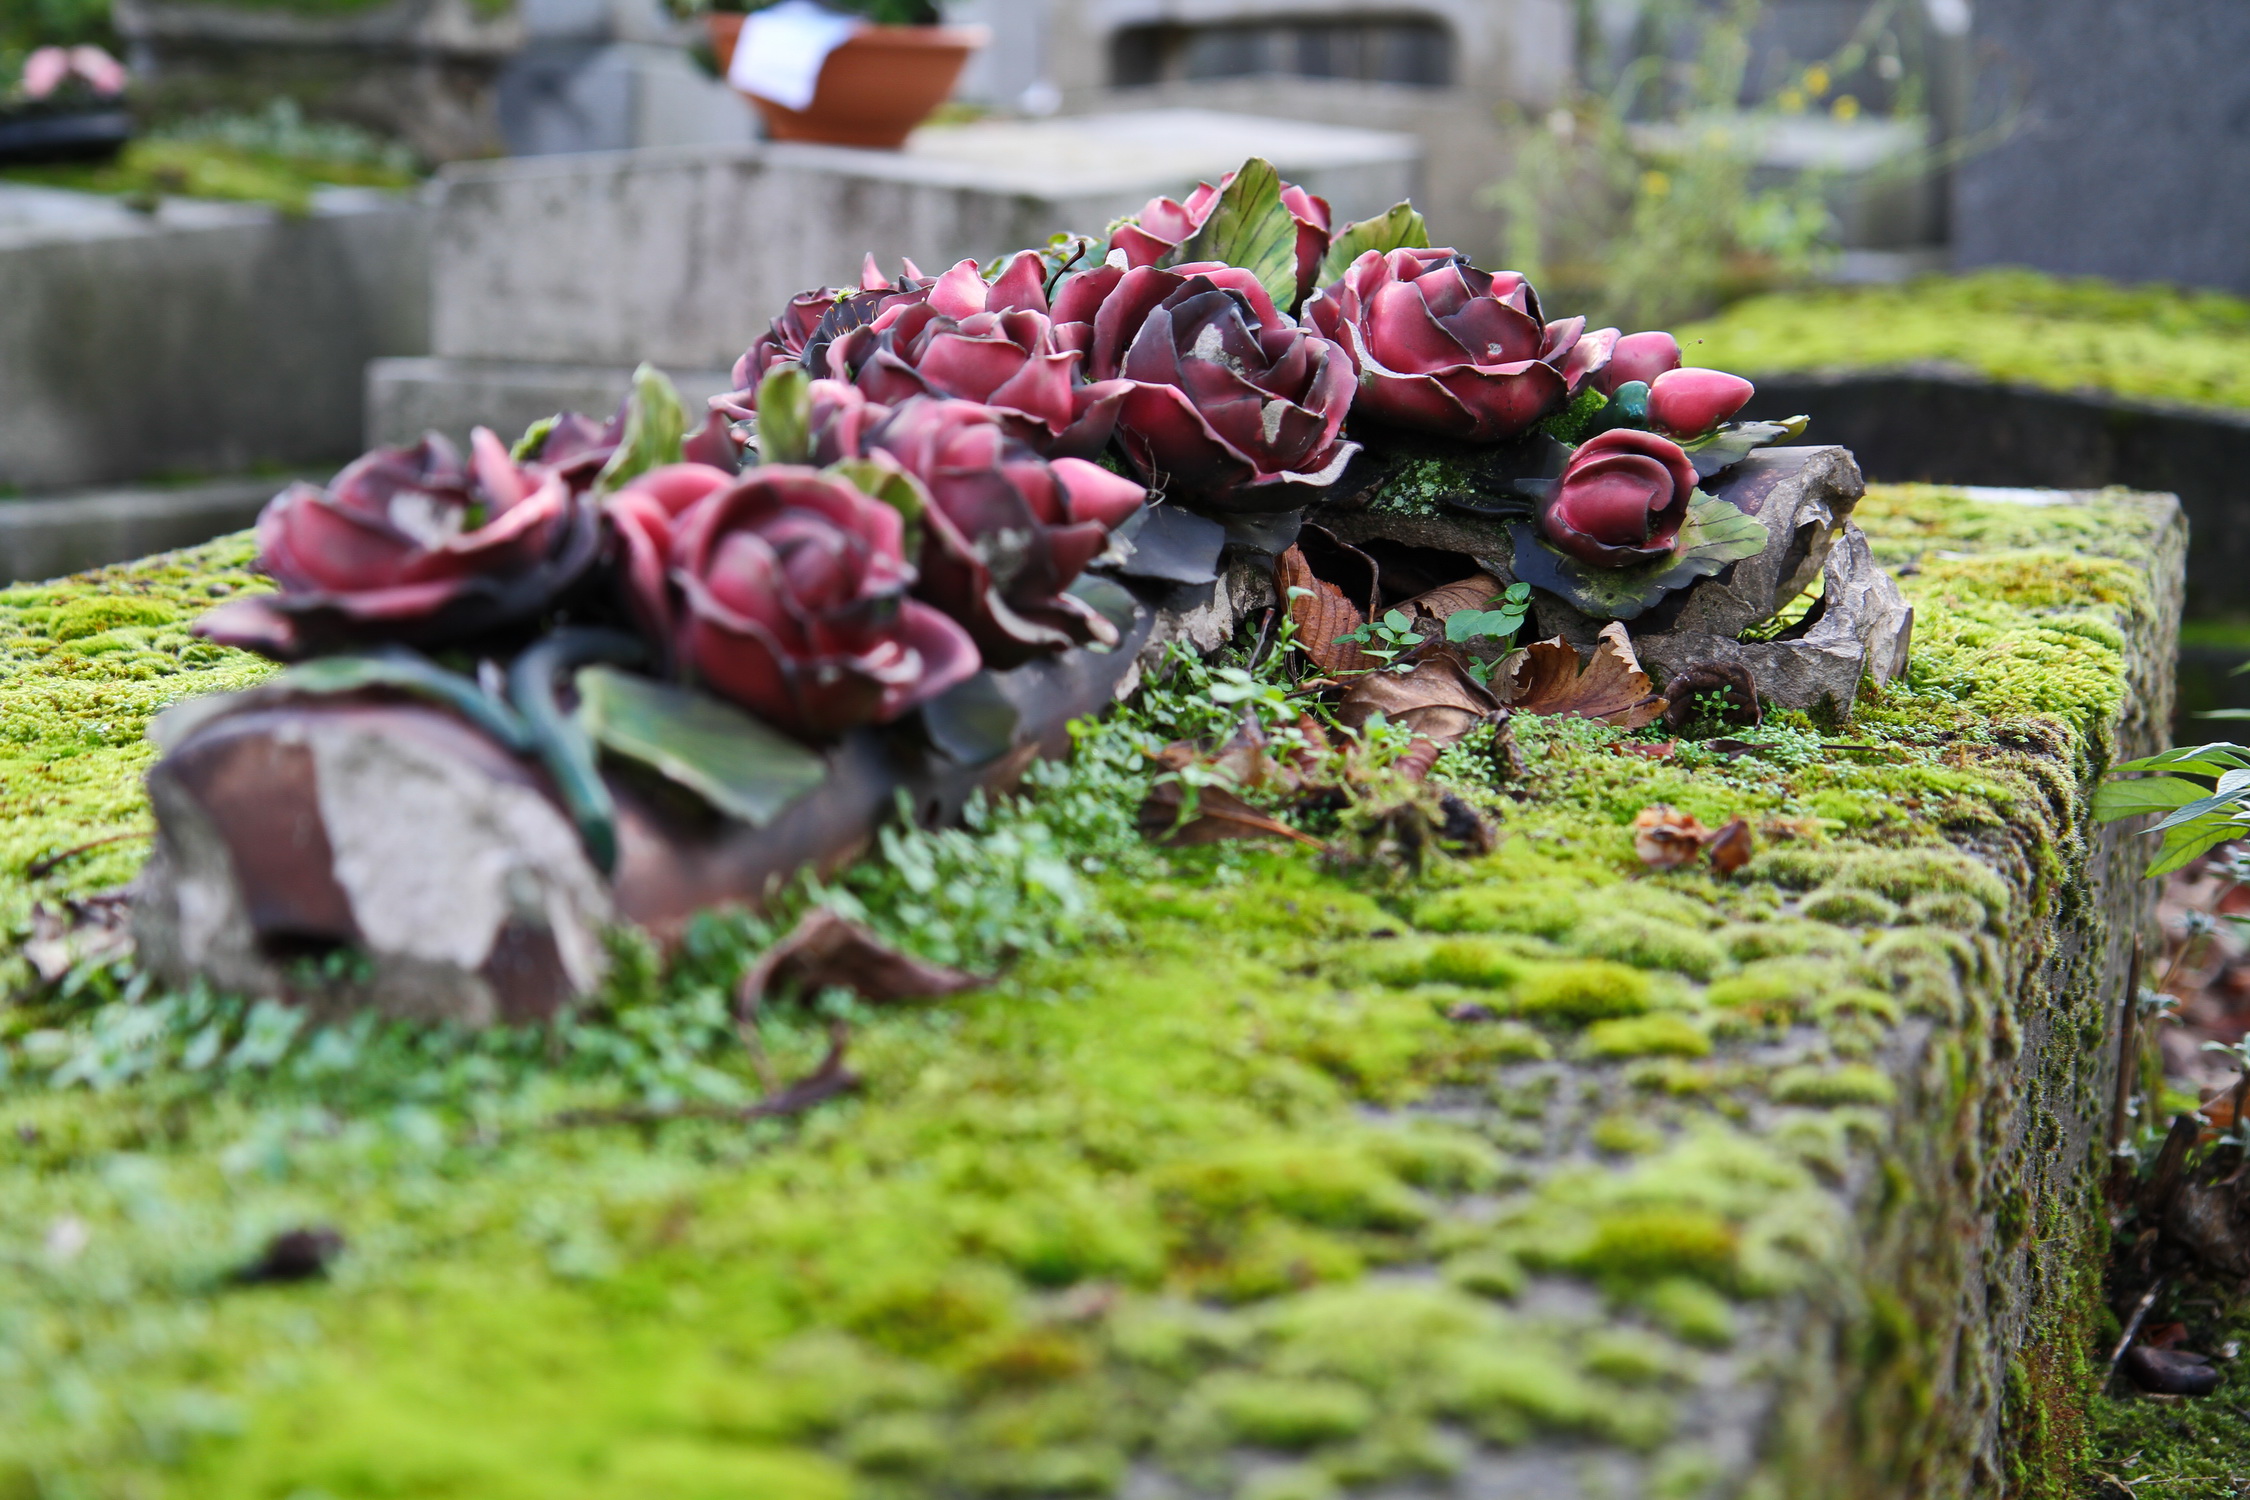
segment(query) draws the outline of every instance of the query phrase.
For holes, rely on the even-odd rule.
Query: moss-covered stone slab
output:
[[[555,1031],[458,1033],[367,1022],[316,1030],[285,1009],[159,989],[99,965],[0,1008],[0,1492],[112,1495],[841,1496],[1124,1495],[1857,1496],[2070,1493],[2102,1236],[2091,1189],[2137,864],[2085,811],[2101,769],[2162,734],[2184,533],[2169,500],[2111,492],[2031,507],[1875,486],[1854,516],[1917,612],[1911,669],[1833,728],[1790,713],[1709,744],[1534,718],[1448,754],[1437,775],[1497,818],[1495,852],[1407,871],[1287,849],[1149,850],[1130,817],[1149,772],[1133,737],[1214,729],[1210,667],[1181,662],[1012,805],[948,834],[898,834],[823,894],[922,956],[1001,976],[941,1005],[848,1014],[860,1091],[797,1120],[567,1128],[567,1109],[749,1099],[821,1057],[830,1017],[777,1010],[742,1052],[727,990],[774,929],[739,914],[697,924],[670,973],[622,934],[599,1005]],[[256,675],[180,631],[203,597],[243,586],[240,542],[0,600],[10,919],[130,874],[135,846],[108,843],[25,878],[28,862],[143,822],[139,726],[163,702]],[[1761,852],[1736,878],[1640,865],[1629,825],[1654,802],[1757,828]],[[235,1279],[276,1230],[333,1224],[347,1245],[326,1278],[284,1286]]]

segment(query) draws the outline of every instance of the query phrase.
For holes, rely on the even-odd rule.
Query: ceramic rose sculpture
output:
[[[260,516],[258,562],[275,589],[218,607],[196,627],[205,637],[299,665],[258,694],[408,694],[452,705],[516,753],[538,757],[595,849],[612,849],[597,758],[633,764],[725,809],[745,744],[800,769],[869,734],[950,757],[998,754],[971,727],[1006,721],[1007,677],[1116,649],[1184,579],[1207,581],[1225,538],[1288,534],[1311,508],[1353,505],[1409,481],[1506,528],[1516,577],[1604,618],[1626,618],[1765,545],[1765,527],[1709,490],[1713,478],[1798,425],[1736,421],[1753,389],[1730,373],[1686,367],[1670,334],[1599,328],[1546,307],[1526,277],[1430,243],[1411,206],[1340,224],[1330,204],[1256,160],[1177,199],[1162,196],[1109,230],[928,272],[908,261],[892,277],[869,255],[855,284],[807,289],[780,306],[734,367],[734,389],[691,415],[664,377],[644,367],[626,404],[608,420],[559,413],[513,441],[480,427],[462,451],[442,436],[365,454],[324,486],[291,485]],[[1179,562],[1187,536],[1203,536],[1202,563]]]

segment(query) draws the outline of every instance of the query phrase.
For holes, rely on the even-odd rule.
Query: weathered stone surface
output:
[[[167,476],[242,473],[261,466],[339,463],[360,449],[363,370],[372,357],[420,353],[427,345],[427,214],[416,201],[357,189],[324,191],[308,217],[292,218],[264,206],[169,199],[157,213],[141,214],[115,198],[10,185],[0,188],[0,484],[34,492]]]
[[[901,153],[782,142],[463,163],[441,173],[432,248],[432,352],[450,358],[630,367],[642,359],[681,369],[728,368],[792,295],[810,286],[854,283],[868,246],[885,246],[887,272],[905,255],[928,269],[1041,244],[1061,226],[1093,233],[1158,193],[1179,193],[1263,153],[1294,180],[1329,197],[1342,218],[1380,212],[1409,193],[1419,149],[1409,137],[1197,111],[1156,111],[1074,120],[1003,122],[920,131]]]
[[[1121,677],[1135,681],[1152,614],[1144,608],[1114,652],[1072,651],[994,676],[1017,717],[1009,750],[972,766],[919,747],[909,732],[857,731],[828,749],[826,779],[758,827],[719,815],[651,778],[609,766],[617,836],[617,864],[608,879],[597,873],[545,773],[440,708],[395,702],[286,700],[188,720],[148,781],[159,841],[135,888],[134,935],[151,970],[172,982],[288,999],[330,1014],[361,1010],[477,1026],[550,1019],[591,990],[606,968],[601,928],[620,917],[669,940],[697,913],[723,904],[758,906],[803,869],[825,874],[858,856],[901,799],[931,826],[956,820],[973,794],[1011,786],[1033,758],[1069,750],[1068,721],[1108,705]],[[1239,565],[1184,627],[1203,640],[1257,579]],[[321,962],[341,953],[363,957],[340,971]]]
[[[2250,9],[2232,0],[1979,0],[1970,10],[1970,55],[1976,67],[1967,133],[1985,144],[1954,168],[1955,261],[1962,266],[2027,265],[2059,273],[2211,286],[2250,293],[2250,265],[2240,249],[2250,230],[2250,175],[2242,170],[2245,124],[2241,61],[2250,51]]]
[[[1848,523],[1824,558],[1824,592],[1804,621],[1783,639],[1744,643],[1731,636],[1676,630],[1634,637],[1636,649],[1660,680],[1701,663],[1739,664],[1749,671],[1762,701],[1790,709],[1824,706],[1840,718],[1849,716],[1864,676],[1880,686],[1905,670],[1914,616],[1893,579],[1875,564],[1864,535]]]
[[[383,1014],[485,1025],[551,1016],[559,998],[589,990],[607,967],[599,933],[614,911],[608,891],[582,851],[577,832],[532,772],[466,726],[437,710],[371,704],[313,716],[282,709],[248,711],[212,726],[158,765],[148,779],[160,835],[136,894],[135,938],[151,970],[179,984],[200,977],[224,990],[296,998],[327,1010],[371,1009]],[[319,961],[348,947],[364,961],[363,972],[322,974]]]

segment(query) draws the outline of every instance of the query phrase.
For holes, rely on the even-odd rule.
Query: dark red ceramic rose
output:
[[[1122,253],[1126,269],[1159,265],[1196,235],[1218,207],[1224,191],[1240,174],[1230,171],[1217,185],[1203,183],[1183,202],[1160,196],[1151,200],[1137,214],[1114,229],[1108,246],[1112,253]],[[1331,241],[1332,215],[1328,201],[1286,181],[1280,184],[1280,200],[1296,227],[1295,260],[1298,298],[1310,292]]]
[[[732,373],[734,392],[719,405],[739,420],[754,411],[756,386],[774,366],[794,363],[818,366],[828,344],[841,332],[868,323],[892,307],[913,302],[926,295],[935,279],[922,274],[911,260],[904,261],[901,277],[894,283],[883,276],[872,254],[864,258],[860,287],[856,289],[821,287],[798,293],[737,362]]]
[[[268,502],[257,523],[258,567],[278,585],[278,593],[235,601],[205,615],[193,628],[204,637],[285,660],[388,643],[437,648],[531,623],[586,571],[599,552],[600,534],[594,505],[557,471],[514,463],[497,435],[481,427],[473,435],[470,463],[436,433],[409,447],[374,450],[345,468],[325,489],[298,482]]]
[[[1597,435],[1577,448],[1541,509],[1538,524],[1546,542],[1593,567],[1621,568],[1654,561],[1672,554],[1698,480],[1693,465],[1681,448],[1661,435],[1621,427]]]
[[[1516,437],[1562,406],[1606,367],[1618,334],[1614,328],[1587,333],[1583,317],[1545,323],[1530,283],[1517,273],[1478,271],[1453,249],[1402,249],[1362,254],[1339,281],[1319,291],[1305,308],[1308,322],[1347,351],[1357,374],[1360,412],[1392,425],[1472,442],[1494,442]]]
[[[816,382],[813,391],[816,451],[824,458],[880,455],[920,481],[931,501],[924,515],[916,594],[967,627],[988,666],[1005,669],[1073,645],[1116,642],[1115,628],[1090,606],[1066,591],[1092,559],[1103,551],[1114,528],[1140,509],[1147,495],[1143,487],[1089,462],[1073,458],[1044,459],[1009,435],[1000,413],[973,403],[916,396],[894,409],[853,406],[831,382]]]
[[[669,563],[660,589],[639,568],[629,574],[640,616],[666,635],[678,672],[794,735],[817,739],[892,720],[972,675],[979,667],[977,648],[959,624],[908,595],[917,574],[904,555],[904,521],[897,511],[838,478],[800,466],[769,464],[720,486],[701,476],[658,471],[626,488],[647,498],[612,512],[621,534],[644,528],[662,511],[664,532],[627,545],[636,551],[661,545]]]
[[[855,381],[873,400],[893,405],[918,395],[949,397],[982,403],[1007,414],[1012,434],[1047,454],[1092,456],[1109,441],[1122,388],[1081,384],[1076,353],[1058,346],[1044,289],[1045,263],[1035,251],[1015,255],[998,279],[987,285],[973,261],[963,261],[938,278],[921,302],[889,309],[868,325],[839,336],[814,374]]]
[[[1334,482],[1358,446],[1338,437],[1353,400],[1353,371],[1343,350],[1279,310],[1254,273],[1214,263],[1195,263],[1166,269],[1105,267],[1069,278],[1058,288],[1055,304],[1059,338],[1085,353],[1088,376],[1099,381],[1115,376],[1131,383],[1120,405],[1116,433],[1130,461],[1163,495],[1209,509],[1245,512],[1288,510],[1307,503],[1311,489]]]

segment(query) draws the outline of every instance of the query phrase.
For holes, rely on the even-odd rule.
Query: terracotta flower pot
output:
[[[771,138],[893,150],[948,97],[969,57],[990,39],[984,27],[886,26],[865,27],[827,57],[811,104],[801,112],[749,94]],[[741,14],[709,13],[706,17],[713,49],[722,72],[729,67],[745,17]]]

